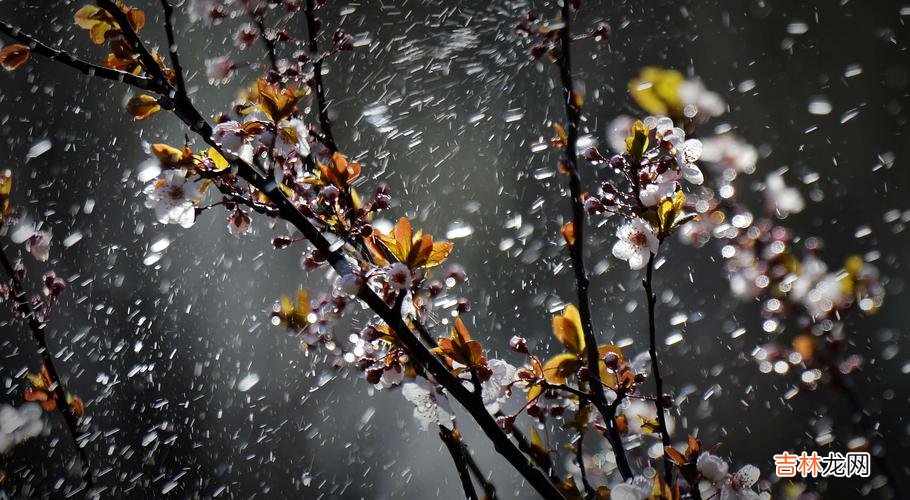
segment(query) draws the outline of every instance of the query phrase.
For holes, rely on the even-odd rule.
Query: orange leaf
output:
[[[356,162],[349,162],[344,155],[335,151],[329,164],[324,164],[317,161],[317,165],[319,169],[321,180],[342,189],[349,187],[360,175],[362,170],[360,164]]]
[[[4,47],[0,52],[0,66],[9,71],[16,70],[26,63],[30,54],[30,50],[27,46],[19,44],[12,44]]]
[[[552,126],[556,135],[552,140],[553,146],[557,148],[564,148],[566,144],[567,140],[567,135],[564,128],[558,123],[553,123]]]
[[[367,244],[379,264],[384,265],[388,263],[387,255],[377,243],[381,245],[393,257],[411,269],[435,267],[443,262],[451,252],[454,245],[449,242],[433,242],[432,236],[426,235],[419,231],[415,235],[412,225],[406,217],[402,217],[388,235],[375,231],[371,238],[367,239]]]
[[[486,365],[487,361],[483,354],[483,349],[480,343],[472,339],[469,332],[460,317],[455,319],[455,323],[448,338],[442,338],[438,339],[438,347],[432,350],[438,354],[442,354],[456,362],[463,364],[471,368],[478,368]]]
[[[289,116],[294,112],[297,103],[304,94],[297,92],[297,86],[293,85],[283,88],[276,84],[271,84],[266,80],[261,78],[257,82],[258,97],[260,106],[264,114],[275,123],[276,123]]]
[[[457,338],[461,343],[465,343],[472,340],[472,338],[469,332],[460,317],[455,319],[454,326],[452,332],[453,338]]]
[[[401,217],[393,230],[394,240],[397,245],[399,255],[402,260],[406,261],[413,244],[413,230],[412,226],[407,218]]]
[[[148,95],[139,95],[131,98],[126,105],[127,112],[137,120],[144,120],[161,109],[161,108],[156,98]]]
[[[76,417],[81,418],[84,416],[84,410],[85,410],[83,401],[77,396],[67,395],[68,403],[71,410]]]
[[[814,355],[815,345],[814,338],[810,335],[802,334],[795,337],[792,343],[794,351],[800,354],[804,361],[808,361],[812,359]]]
[[[665,453],[676,465],[681,466],[685,464],[686,460],[684,456],[679,452],[673,448],[668,446],[664,448]]]
[[[568,222],[562,226],[561,231],[562,235],[569,246],[573,246],[575,243],[575,231],[573,222]]]
[[[442,263],[446,259],[453,249],[454,244],[450,242],[434,242],[432,245],[432,249],[423,266],[427,268],[436,266]]]

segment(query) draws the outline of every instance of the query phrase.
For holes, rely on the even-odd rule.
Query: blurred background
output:
[[[296,338],[269,325],[268,312],[277,298],[304,286],[314,291],[330,290],[324,271],[306,275],[299,266],[304,244],[274,251],[270,238],[288,231],[256,217],[253,234],[237,239],[227,234],[225,212],[205,211],[191,230],[157,224],[136,175],[146,141],[181,145],[185,130],[165,112],[138,124],[122,110],[131,89],[83,76],[36,56],[19,72],[0,74],[0,167],[15,172],[14,201],[24,215],[47,222],[55,235],[49,264],[42,266],[6,238],[7,252],[22,254],[35,281],[48,268],[70,283],[48,327],[49,341],[69,390],[84,398],[92,436],[87,451],[110,497],[207,497],[458,498],[462,493],[449,458],[435,433],[419,431],[400,392],[374,390],[353,371],[331,369],[325,351],[300,352]],[[907,47],[910,5],[895,1],[792,2],[787,0],[600,2],[583,0],[578,29],[606,20],[614,28],[610,46],[581,41],[573,48],[578,81],[586,96],[585,127],[601,145],[610,119],[635,110],[625,85],[645,65],[669,66],[698,76],[729,103],[730,111],[708,127],[728,124],[763,152],[754,180],[784,165],[810,205],[786,221],[798,234],[824,237],[828,262],[838,263],[848,254],[875,252],[889,293],[879,315],[848,319],[852,349],[869,360],[856,380],[863,401],[880,416],[890,461],[908,488],[910,361],[907,356],[910,237],[885,212],[910,210],[907,129],[910,81]],[[530,146],[551,133],[547,121],[564,119],[552,65],[532,62],[513,27],[528,9],[553,17],[555,5],[508,2],[406,0],[394,2],[329,2],[321,15],[329,27],[342,26],[364,45],[331,61],[326,79],[339,145],[363,164],[370,183],[387,182],[396,204],[387,216],[408,215],[435,236],[458,235],[452,258],[467,269],[470,281],[459,291],[473,302],[468,324],[495,356],[519,363],[507,347],[511,335],[527,336],[539,353],[552,352],[549,305],[575,297],[568,265],[558,234],[567,210],[554,152],[533,153]],[[843,451],[857,430],[846,401],[826,388],[785,399],[795,380],[760,373],[749,352],[769,339],[760,326],[759,306],[731,299],[715,246],[697,250],[673,242],[656,278],[660,335],[680,333],[683,341],[661,348],[667,391],[691,393],[681,408],[685,427],[738,466],[750,463],[773,475],[772,455],[785,450]],[[593,275],[595,321],[607,339],[632,339],[627,353],[646,350],[640,277],[609,256],[614,228],[593,229],[587,256]],[[9,477],[0,487],[13,497],[56,496],[74,482],[64,466],[73,451],[58,414],[45,414],[52,430],[0,457]],[[204,59],[227,54],[247,62],[256,50],[237,52],[229,38],[241,21],[229,19],[211,29],[189,23],[185,15],[177,17],[181,56],[198,108],[209,114],[224,110],[254,73],[242,69],[230,84],[214,87],[205,80]],[[95,61],[107,54],[71,23],[80,2],[0,0],[0,18]],[[25,372],[40,366],[28,328],[0,315],[0,402],[21,405]],[[480,465],[491,472],[502,497],[531,497],[532,491],[493,453],[466,415],[459,420]],[[866,479],[812,482],[828,498],[885,495]],[[149,42],[164,43],[158,2],[136,1],[149,18],[142,33]],[[604,175],[588,165],[582,174],[591,190]],[[828,115],[810,114],[808,104],[821,99],[831,104]],[[244,393],[236,385],[244,378],[259,381]],[[824,446],[815,442],[828,429],[836,438]],[[682,311],[691,321],[673,326],[670,319]],[[760,193],[743,193],[754,207],[761,205]],[[302,14],[290,31],[305,36]],[[742,326],[747,334],[732,339],[730,332]]]

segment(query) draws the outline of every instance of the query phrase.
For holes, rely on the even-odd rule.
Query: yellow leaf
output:
[[[102,45],[108,40],[121,34],[120,26],[109,12],[94,5],[85,5],[74,14],[74,22],[80,27],[89,31],[92,42],[98,45]],[[145,16],[142,10],[128,7],[121,2],[117,2],[118,6],[127,17],[131,25],[136,32],[140,31],[145,22]]]
[[[148,95],[139,95],[131,98],[126,105],[127,112],[137,120],[144,120],[161,109],[161,108],[156,98]]]
[[[599,365],[599,374],[601,382],[608,385],[615,385],[616,381],[615,375],[606,369],[606,364],[604,361],[604,356],[609,352],[616,354],[620,361],[625,360],[621,350],[618,346],[611,344],[603,344],[598,346],[598,355],[600,360]]]
[[[534,384],[528,388],[527,399],[529,402],[539,397],[542,392],[543,392],[543,388],[538,384]]]
[[[0,171],[0,229],[7,221],[7,217],[11,215],[13,211],[11,206],[10,197],[12,189],[12,173],[9,169],[4,171]]]
[[[163,167],[168,168],[190,167],[194,165],[194,160],[192,152],[187,145],[182,149],[175,148],[166,144],[159,143],[150,145],[150,151],[161,163]]]
[[[678,225],[686,199],[684,194],[681,190],[675,192],[672,197],[662,200],[659,205],[657,212],[659,225],[658,232],[662,236],[669,234],[672,229]]]
[[[545,379],[549,382],[555,384],[562,384],[566,382],[568,378],[575,374],[576,370],[581,366],[581,361],[575,354],[564,353],[555,356],[547,360],[544,364],[543,370]]]
[[[529,431],[530,436],[530,442],[532,446],[544,451],[544,444],[540,435],[536,428],[532,426]]]
[[[568,349],[571,353],[580,354],[584,352],[585,344],[583,329],[579,312],[573,304],[567,305],[562,314],[554,317],[552,321],[552,326],[554,335],[560,343]]]
[[[214,148],[210,147],[207,151],[207,157],[211,158],[217,170],[221,170],[225,169],[229,167],[229,162]]]
[[[572,94],[572,101],[574,105],[578,108],[582,107],[584,103],[584,99],[581,93],[577,91],[573,91]]]
[[[30,50],[27,46],[19,44],[11,44],[4,47],[0,52],[0,65],[9,72],[17,69],[26,63],[30,54]]]
[[[629,90],[632,97],[641,108],[651,115],[666,115],[676,120],[682,117],[683,107],[679,91],[681,86],[685,81],[684,75],[676,70],[665,69],[656,67],[646,67],[641,72],[638,78],[632,80],[629,84]]]
[[[649,141],[648,136],[649,130],[641,120],[636,120],[633,125],[630,131],[630,135],[626,139],[626,151],[633,159],[640,160],[647,149]]]
[[[648,498],[650,500],[675,500],[679,498],[678,484],[675,491],[669,486],[660,474],[656,474],[653,481],[652,490]]]

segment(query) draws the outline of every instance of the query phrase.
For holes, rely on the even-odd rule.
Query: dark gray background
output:
[[[158,497],[166,483],[179,476],[174,496],[235,496],[458,497],[461,489],[435,434],[416,431],[410,407],[397,392],[376,393],[353,373],[334,373],[320,352],[301,353],[294,338],[269,326],[267,312],[276,298],[304,284],[315,291],[329,288],[322,272],[307,276],[298,266],[303,245],[275,252],[268,242],[277,232],[257,218],[254,235],[237,240],[226,233],[223,212],[207,211],[190,231],[157,225],[135,178],[144,141],[180,144],[185,130],[165,113],[137,125],[121,109],[131,90],[81,76],[38,57],[24,71],[0,74],[0,167],[15,170],[17,206],[53,227],[52,268],[72,282],[49,327],[49,336],[70,390],[84,397],[95,433],[88,452],[113,496]],[[764,152],[755,180],[786,164],[792,180],[816,172],[821,180],[800,190],[824,198],[787,222],[800,234],[825,237],[828,260],[837,265],[846,254],[875,251],[890,294],[880,315],[848,320],[854,349],[870,361],[856,380],[869,407],[883,412],[882,429],[891,449],[890,459],[907,485],[908,403],[907,315],[908,239],[901,226],[882,220],[886,210],[907,210],[908,30],[900,2],[880,2],[702,1],[584,2],[580,25],[607,19],[615,30],[610,49],[587,42],[575,46],[578,79],[587,94],[586,125],[602,141],[605,126],[616,114],[634,109],[624,87],[642,65],[657,64],[693,71],[728,101],[733,111],[714,123],[729,123]],[[504,347],[514,333],[531,338],[542,352],[549,341],[549,301],[573,299],[569,272],[552,273],[566,256],[555,243],[567,206],[554,179],[537,181],[532,172],[554,166],[555,154],[531,154],[529,144],[550,134],[545,121],[563,119],[551,65],[531,63],[512,30],[526,3],[406,1],[329,4],[324,17],[334,26],[343,7],[354,10],[340,22],[351,33],[370,36],[371,45],[333,60],[326,78],[342,149],[365,162],[365,173],[390,184],[397,205],[389,215],[407,214],[440,238],[455,218],[474,227],[471,237],[457,240],[453,259],[468,269],[474,331],[497,354],[518,363]],[[681,329],[668,324],[674,312],[702,312],[704,319],[681,327],[686,340],[662,351],[669,391],[695,390],[683,409],[687,426],[738,464],[755,463],[768,478],[772,454],[785,450],[841,451],[853,430],[846,402],[826,389],[783,401],[792,379],[760,375],[748,352],[769,339],[760,331],[758,304],[738,304],[729,297],[713,246],[697,251],[673,242],[668,263],[657,272],[656,289],[680,300],[657,311],[662,336]],[[48,415],[58,432],[31,441],[0,460],[11,476],[5,487],[30,496],[52,492],[72,451],[56,415]],[[631,351],[644,349],[642,308],[626,313],[628,302],[642,303],[636,276],[612,261],[610,270],[593,278],[595,319],[607,337],[636,339]],[[1,1],[0,17],[97,61],[104,56],[70,20],[81,3]],[[212,113],[228,105],[239,86],[210,87],[200,72],[204,59],[233,50],[227,38],[236,20],[208,30],[180,21],[178,35],[198,107]],[[0,327],[2,402],[20,403],[25,384],[20,374],[39,365],[26,327],[17,323]],[[481,464],[491,469],[502,496],[531,495],[462,417],[468,440]],[[595,231],[588,258],[592,266],[610,256],[611,226]],[[388,105],[393,132],[379,130],[362,117],[366,108],[379,104]],[[157,2],[141,1],[149,19],[142,35],[161,44]],[[853,498],[862,482],[839,480],[828,483],[827,498]],[[160,263],[143,265],[149,244],[163,235],[173,240]],[[811,116],[806,109],[813,96],[827,96],[834,108],[829,116]],[[818,428],[833,420],[837,440],[825,447],[813,444]],[[504,222],[517,213],[534,231],[522,241]],[[51,151],[26,163],[29,146],[46,137],[54,142]],[[248,393],[237,392],[236,381],[250,371],[262,378]],[[516,238],[517,258],[496,248],[507,237]],[[786,27],[797,20],[810,25],[805,35],[789,35]],[[507,124],[502,115],[517,109],[524,113],[522,121]],[[76,230],[83,239],[68,249],[59,243]],[[748,334],[731,341],[731,325],[745,326]],[[744,80],[755,80],[755,89],[742,94],[735,89]],[[844,69],[860,64],[863,74],[845,79]],[[874,168],[888,152],[897,160],[886,168]],[[858,240],[854,231],[868,224],[872,235]],[[859,115],[841,125],[841,115],[855,107]],[[258,48],[239,55],[240,61],[262,56]],[[142,438],[155,430],[159,439],[144,447]],[[91,215],[81,210],[87,198],[96,202]],[[593,188],[595,171],[587,168],[583,176]],[[152,365],[143,373],[127,376],[139,364]],[[26,258],[36,276],[45,268]],[[706,403],[700,397],[713,386],[716,392]],[[304,36],[302,17],[291,30]],[[550,14],[554,7],[535,5],[536,11]]]

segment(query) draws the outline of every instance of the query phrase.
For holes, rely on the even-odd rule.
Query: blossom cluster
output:
[[[863,364],[857,354],[843,355],[848,340],[844,319],[851,310],[873,315],[882,305],[885,293],[880,273],[873,263],[858,255],[849,256],[838,267],[824,261],[824,244],[818,237],[802,237],[780,222],[804,210],[806,205],[798,189],[785,183],[785,168],[766,174],[760,188],[764,193],[763,213],[754,213],[739,195],[748,175],[755,173],[759,158],[758,149],[730,131],[701,137],[700,159],[704,166],[704,183],[689,193],[686,205],[699,217],[679,229],[679,239],[686,244],[701,247],[714,240],[719,248],[732,295],[745,301],[762,300],[763,331],[777,336],[752,352],[762,372],[784,374],[793,369],[798,370],[800,384],[812,390],[821,381],[857,370]],[[705,109],[698,102],[714,102],[720,99],[697,80],[687,79],[674,70],[647,68],[630,86],[630,94],[646,112],[663,112],[668,109],[689,109],[697,114],[683,112],[682,128],[695,132],[698,126],[723,113],[726,105],[712,105],[700,119],[697,110]],[[632,119],[620,116],[613,122],[608,140],[613,148],[621,147],[621,131]],[[780,336],[789,329],[795,333]]]

